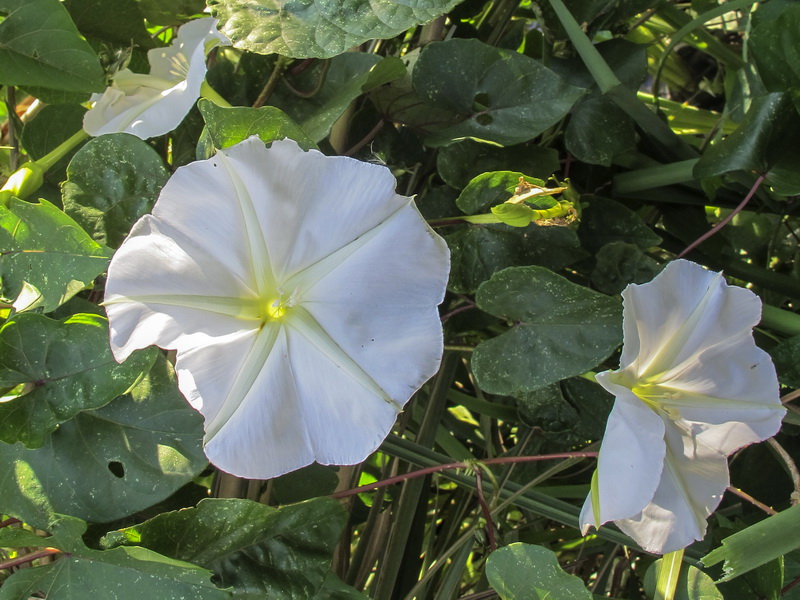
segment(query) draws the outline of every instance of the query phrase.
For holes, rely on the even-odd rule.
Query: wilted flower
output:
[[[110,321],[112,350],[120,362],[136,349],[153,344],[177,351],[176,371],[181,392],[205,417],[205,450],[210,461],[225,471],[244,477],[271,478],[316,461],[327,464],[350,464],[362,461],[382,442],[408,398],[438,369],[443,347],[437,305],[442,301],[449,268],[449,252],[443,240],[425,223],[411,199],[394,193],[395,180],[387,168],[342,157],[327,157],[316,151],[304,152],[292,140],[277,141],[268,150],[258,138],[252,137],[207,159],[179,168],[164,187],[152,213],[139,220],[110,263],[105,302]]]
[[[146,139],[164,134],[176,128],[191,109],[199,97],[206,74],[206,54],[216,45],[230,45],[229,39],[216,30],[217,19],[203,18],[186,23],[180,28],[177,36],[170,47],[148,50],[148,58],[151,68],[148,75],[133,72],[126,68],[114,74],[112,83],[103,94],[94,94],[90,100],[95,104],[84,116],[84,130],[91,135],[98,136],[103,134],[124,132]]]
[[[601,446],[594,489],[597,501],[594,507],[590,493],[579,516],[583,531],[611,520],[649,552],[666,553],[681,549],[704,536],[707,517],[716,509],[729,482],[727,456],[746,445],[771,437],[779,430],[785,410],[780,403],[777,377],[769,355],[755,345],[751,329],[760,321],[761,305],[759,298],[747,289],[727,285],[722,276],[685,260],[674,260],[649,284],[628,286],[624,293],[624,341],[619,370],[600,373],[596,380],[616,398]]]

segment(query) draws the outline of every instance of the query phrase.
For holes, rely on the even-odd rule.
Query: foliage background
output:
[[[796,393],[800,344],[797,196],[800,192],[800,6],[787,0],[676,3],[663,0],[463,0],[276,3],[270,0],[209,0],[209,7],[235,44],[210,56],[208,82],[234,109],[203,99],[174,132],[146,142],[122,133],[89,140],[48,168],[42,185],[31,198],[4,197],[0,212],[0,270],[4,325],[0,329],[0,461],[2,599],[141,598],[390,599],[652,597],[657,563],[611,526],[583,538],[576,528],[578,507],[588,491],[593,462],[582,457],[479,465],[489,459],[596,450],[613,399],[582,373],[615,367],[621,337],[619,292],[629,283],[650,281],[663,262],[681,253],[760,293],[766,307],[756,340],[774,356],[789,412],[776,444],[747,448],[731,459],[732,484],[746,495],[729,494],[710,521],[708,537],[687,550],[680,598],[793,598],[800,575],[797,510],[800,480],[792,458],[798,455]],[[386,164],[452,250],[449,293],[441,309],[447,347],[441,370],[411,401],[378,453],[361,465],[335,468],[315,465],[272,481],[243,481],[213,472],[202,455],[202,420],[179,395],[168,357],[152,348],[117,366],[110,353],[101,299],[107,261],[137,218],[149,210],[171,171],[254,134],[269,142],[289,135],[304,146]],[[0,0],[0,84],[4,85],[2,170],[8,177],[28,160],[39,160],[79,131],[90,93],[104,90],[107,74],[129,58],[132,70],[146,70],[145,50],[168,43],[177,26],[205,10],[199,0]],[[565,182],[566,191],[528,204],[507,205],[521,176],[550,188]],[[335,500],[330,494],[394,477],[390,485]],[[428,467],[425,477],[401,476]]]

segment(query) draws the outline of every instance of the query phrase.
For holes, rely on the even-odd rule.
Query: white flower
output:
[[[599,373],[596,380],[616,397],[599,453],[596,486],[599,514],[595,514],[590,493],[579,516],[584,534],[592,527],[612,520],[647,551],[668,554],[704,537],[707,517],[716,509],[729,482],[727,456],[746,445],[769,438],[779,430],[785,410],[780,403],[776,371],[767,353],[756,347],[751,330],[760,320],[761,306],[759,298],[747,289],[727,285],[721,274],[708,271],[690,261],[675,260],[650,283],[629,286],[624,292],[624,341],[619,370]]]
[[[186,23],[180,29],[170,48],[154,48],[147,52],[151,68],[148,75],[135,73],[126,68],[114,75],[112,85],[102,94],[95,94],[90,98],[94,105],[84,116],[84,130],[92,136],[123,132],[145,139],[165,134],[177,127],[198,99],[206,74],[206,54],[216,45],[230,45],[230,40],[216,30],[217,19],[203,18]]]
[[[408,398],[437,371],[444,347],[437,306],[443,299],[449,267],[447,244],[425,223],[411,199],[394,193],[395,180],[387,168],[342,157],[327,157],[317,151],[303,152],[292,140],[277,141],[268,150],[256,136],[204,160],[179,168],[164,187],[152,213],[139,220],[110,263],[105,302],[110,321],[112,350],[120,362],[134,350],[153,344],[177,351],[176,371],[181,392],[205,417],[205,452],[212,463],[229,473],[250,478],[271,478],[316,461],[326,464],[353,464],[363,460],[383,441]]]

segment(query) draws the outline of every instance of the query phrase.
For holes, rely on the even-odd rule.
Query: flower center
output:
[[[664,414],[671,420],[675,421],[681,418],[679,411],[675,407],[669,406],[664,404],[664,400],[668,400],[672,398],[676,399],[678,396],[678,392],[667,392],[657,384],[644,383],[640,383],[635,385],[631,388],[632,392],[644,403],[655,412]]]
[[[290,294],[283,294],[278,289],[278,296],[269,298],[268,300],[264,301],[261,307],[261,317],[263,322],[282,320],[291,308],[297,304],[294,291]]]

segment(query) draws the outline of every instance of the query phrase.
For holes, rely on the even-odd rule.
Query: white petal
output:
[[[672,379],[659,384],[658,388],[666,395],[660,402],[664,407],[677,411],[683,419],[696,425],[698,439],[726,456],[744,446],[771,437],[780,429],[785,410],[780,401],[778,382],[773,363],[767,353],[756,346],[750,334],[733,345],[716,346],[702,353],[696,360],[674,374]]]
[[[443,240],[430,231],[411,201],[382,224],[330,257],[335,259],[369,236],[368,241],[347,255],[342,262],[330,266],[326,258],[301,274],[297,295],[302,307],[306,308],[344,352],[366,371],[398,405],[402,406],[419,387],[436,372],[442,352],[442,328],[436,307],[443,299],[449,266],[449,253]],[[286,285],[293,291],[295,278],[291,278]],[[311,284],[305,278],[313,274]]]
[[[667,452],[661,480],[651,503],[646,506],[640,514],[631,518],[616,521],[617,525],[647,551],[663,554],[684,548],[696,540],[702,539],[705,533],[707,517],[716,509],[729,483],[726,457],[694,438],[689,430],[672,423],[666,431]]]
[[[84,115],[84,130],[91,135],[96,136],[108,133],[129,133],[143,139],[159,136],[175,129],[189,112],[200,95],[200,90],[206,74],[206,52],[212,47],[221,43],[229,43],[226,37],[215,30],[216,19],[207,18],[189,22],[180,28],[177,38],[170,47],[151,49],[148,53],[151,69],[148,75],[132,73],[129,69],[123,69],[114,76],[113,84],[100,96],[92,96],[95,105]]]
[[[607,381],[607,372],[598,374],[596,381],[617,397],[609,417],[598,458],[598,479],[600,514],[594,516],[590,495],[586,500],[580,515],[581,530],[586,531],[590,525],[597,527],[610,520],[618,520],[636,515],[652,500],[659,482],[666,450],[664,439],[664,422],[661,417],[643,403],[626,388]]]
[[[164,348],[179,349],[198,342],[197,333],[203,340],[207,336],[216,337],[254,327],[253,321],[242,320],[242,299],[250,298],[255,302],[254,292],[203,246],[177,231],[168,224],[147,215],[136,223],[129,236],[112,258],[106,288],[106,308],[110,321],[112,350],[118,360],[124,360],[133,350],[155,344]]]
[[[747,289],[727,285],[720,274],[707,271],[697,264],[683,260],[676,260],[669,264],[652,282],[641,285],[631,285],[623,292],[624,308],[624,344],[620,369],[633,372],[638,379],[657,376],[696,358],[704,349],[746,336],[760,318],[760,300]]]
[[[326,257],[375,227],[406,204],[408,199],[394,193],[395,180],[388,169],[344,157],[327,157],[316,151],[303,152],[292,140],[275,141],[269,150],[256,151],[252,146],[238,144],[225,151],[252,197],[259,200],[256,207],[269,251],[276,279],[283,280]]]

